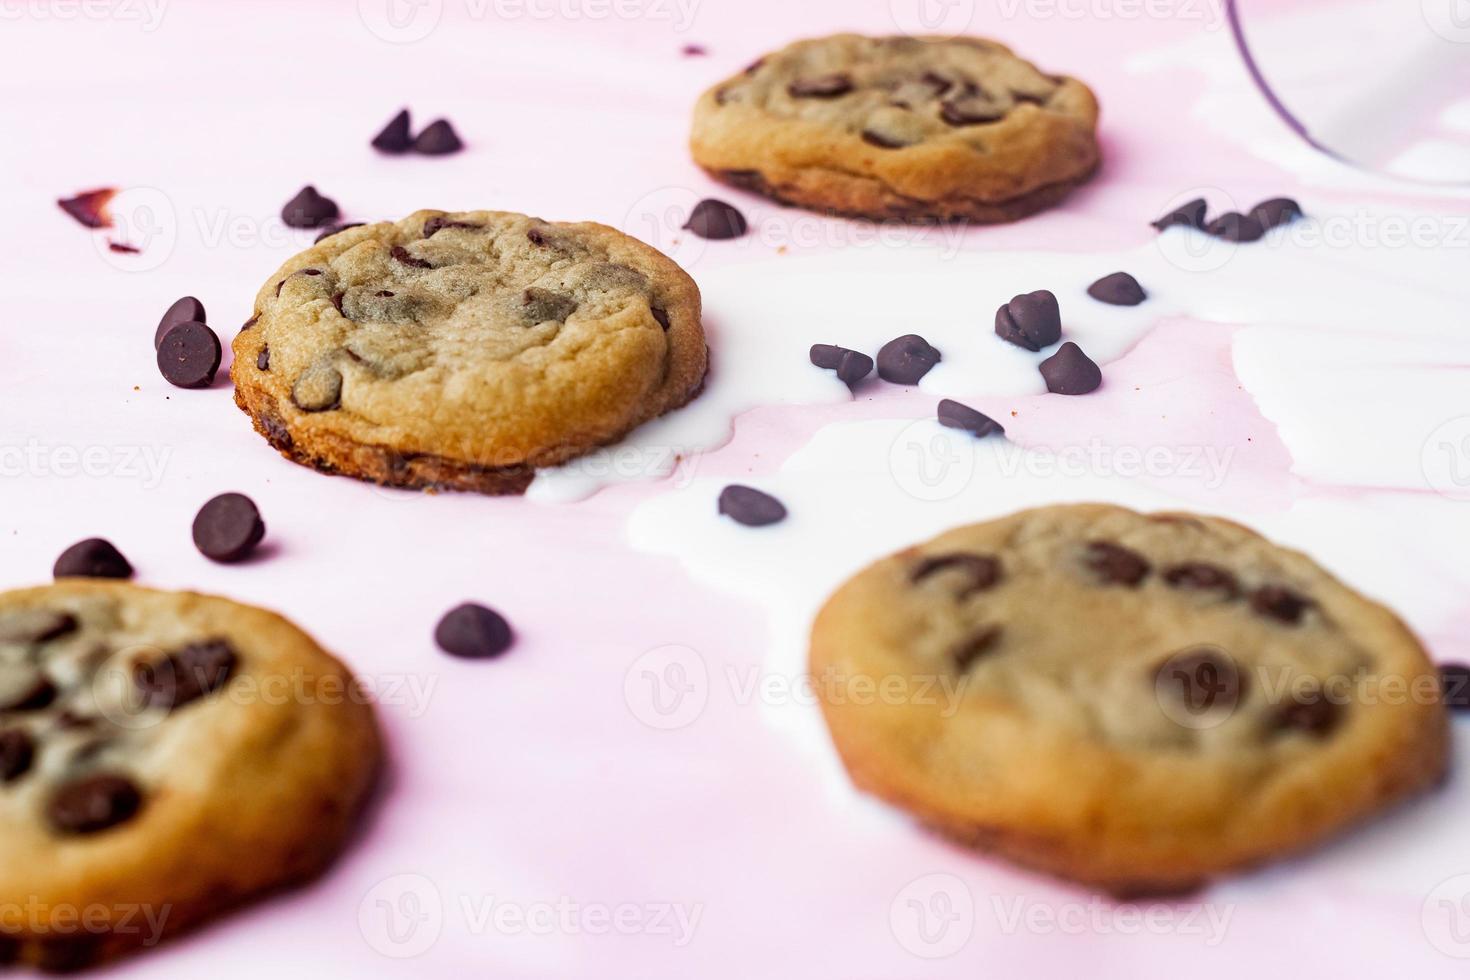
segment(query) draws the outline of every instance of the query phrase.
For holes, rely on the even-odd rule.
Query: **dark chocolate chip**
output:
[[[937,418],[941,425],[967,431],[978,437],[984,437],[994,434],[1003,434],[1004,430],[1002,425],[977,410],[951,399],[942,399],[937,408]]]
[[[1002,107],[987,98],[971,96],[947,101],[941,104],[940,115],[943,121],[952,126],[960,127],[993,122],[1003,118],[1006,113]]]
[[[846,74],[830,74],[821,76],[797,79],[788,85],[788,93],[794,98],[835,98],[853,91],[853,83]]]
[[[1063,344],[1053,355],[1041,362],[1039,369],[1050,392],[1067,395],[1080,395],[1092,392],[1101,385],[1102,379],[1100,368],[1074,343],[1069,341]]]
[[[313,243],[319,243],[324,240],[348,229],[363,226],[364,222],[351,222],[345,223],[334,224],[318,234]]]
[[[67,214],[86,227],[93,229],[111,227],[112,221],[107,209],[107,204],[116,193],[116,189],[108,188],[83,192],[71,198],[60,199],[56,202]]]
[[[1270,199],[1259,203],[1250,210],[1249,216],[1260,224],[1263,229],[1268,230],[1291,222],[1302,216],[1303,212],[1297,202],[1292,199],[1283,197]]]
[[[863,353],[835,345],[815,344],[809,349],[809,358],[812,364],[821,368],[834,371],[839,379],[852,389],[872,372],[874,365],[873,359]]]
[[[1062,329],[1058,301],[1051,291],[1043,289],[1015,296],[1007,303],[998,308],[995,317],[995,333],[1004,340],[1032,351],[1038,351],[1057,342],[1061,336]]]
[[[1154,677],[1157,690],[1169,689],[1192,713],[1202,713],[1218,708],[1232,711],[1245,696],[1248,687],[1247,676],[1239,670],[1233,658],[1223,651],[1213,647],[1201,647],[1174,654],[1157,667]]]
[[[268,345],[263,345],[257,355],[256,362],[257,369],[261,371],[269,371],[270,360],[269,349]]]
[[[318,193],[313,186],[307,185],[285,205],[281,213],[283,222],[290,227],[301,228],[319,228],[332,222],[339,217],[340,213],[338,206],[334,201]]]
[[[432,217],[426,220],[422,228],[422,238],[429,238],[444,228],[464,229],[478,229],[484,226],[469,222],[456,221],[441,215]]]
[[[1186,562],[1169,567],[1163,573],[1164,580],[1171,587],[1196,591],[1219,590],[1232,599],[1240,594],[1236,577],[1229,571],[1213,564],[1202,562]]]
[[[0,713],[16,712],[21,713],[41,710],[51,705],[56,699],[58,692],[55,686],[40,670],[30,667],[10,668],[21,671],[22,675],[17,685],[8,693],[0,693]]]
[[[941,353],[918,335],[911,334],[899,337],[887,343],[880,349],[876,360],[879,377],[891,383],[906,385],[914,385],[941,360]]]
[[[246,321],[242,325],[239,332],[243,332],[252,328],[259,320],[259,314],[254,314]]]
[[[464,603],[447,612],[439,621],[435,630],[435,641],[442,650],[457,657],[475,659],[496,657],[508,649],[513,639],[512,631],[506,620],[494,610],[475,603]]]
[[[1277,709],[1268,720],[1269,728],[1274,732],[1298,731],[1319,738],[1325,737],[1337,726],[1341,718],[1341,712],[1338,705],[1328,699],[1320,689],[1292,694],[1291,699]]]
[[[163,377],[173,385],[183,388],[203,388],[212,384],[221,361],[222,349],[219,339],[211,329],[201,322],[189,321],[172,326],[165,334],[157,351],[156,362]]]
[[[921,80],[932,88],[936,96],[941,96],[947,93],[953,86],[953,82],[931,70],[926,72],[921,76]]]
[[[1245,243],[1256,241],[1264,235],[1264,228],[1257,219],[1237,212],[1228,212],[1219,216],[1208,224],[1204,229],[1208,234],[1226,241]]]
[[[439,119],[432,123],[418,134],[413,143],[413,149],[420,154],[431,155],[442,155],[451,154],[463,149],[464,144],[447,119]]]
[[[1197,198],[1179,206],[1151,223],[1154,228],[1161,231],[1175,225],[1182,225],[1197,229],[1204,229],[1207,204],[1203,198]]]
[[[13,782],[28,772],[32,765],[35,753],[35,744],[31,737],[24,731],[16,729],[0,731],[0,784]]]
[[[393,291],[387,290],[379,290],[374,295],[381,298],[391,298],[396,295]]]
[[[650,313],[662,329],[666,331],[670,329],[671,323],[669,316],[666,310],[656,306],[650,306]]]
[[[343,303],[345,295],[343,292],[337,292],[332,295],[331,300],[333,306],[339,314],[345,316],[343,309]]]
[[[865,130],[860,134],[863,141],[874,146],[885,149],[891,149],[902,148],[908,144],[901,139],[872,130]]]
[[[724,240],[740,237],[747,232],[747,223],[741,212],[731,204],[717,199],[710,198],[700,201],[692,210],[684,228],[699,237],[714,240]]]
[[[248,555],[264,537],[265,525],[254,502],[243,494],[231,492],[218,495],[206,502],[196,515],[192,527],[193,540],[199,551],[212,560],[225,563],[239,561]]]
[[[765,526],[782,521],[787,515],[787,508],[773,496],[748,486],[733,484],[727,486],[720,492],[717,511],[743,525],[755,527]]]
[[[127,243],[115,241],[109,241],[108,246],[109,250],[115,253],[124,254],[140,254],[142,250],[138,247]]]
[[[1312,600],[1286,587],[1277,585],[1266,585],[1258,588],[1250,593],[1249,599],[1252,610],[1261,615],[1289,624],[1297,624],[1306,610],[1314,604]]]
[[[404,265],[414,268],[431,268],[431,262],[415,257],[402,246],[394,245],[391,249],[390,254],[393,259]]]
[[[707,50],[703,45],[690,43],[692,44],[685,44],[681,49],[681,54],[686,57],[701,57],[707,54]]]
[[[993,651],[1002,634],[1002,628],[998,626],[988,626],[980,629],[957,644],[951,655],[959,671],[966,671],[981,657]]]
[[[53,568],[54,578],[75,577],[108,578],[126,579],[132,576],[133,568],[121,553],[107,540],[99,538],[89,538],[70,546],[57,559]]]
[[[536,228],[532,228],[527,231],[527,239],[539,247],[547,245],[547,239],[543,230]]]
[[[535,324],[550,321],[563,321],[577,309],[578,305],[576,300],[567,295],[537,287],[531,287],[524,290],[522,301],[522,312],[528,323]]]
[[[172,304],[164,314],[156,328],[154,340],[155,350],[161,345],[164,336],[172,326],[185,322],[191,321],[206,323],[206,312],[201,302],[195,297],[185,296]]]
[[[1085,562],[1099,577],[1103,583],[1136,586],[1141,583],[1151,570],[1151,564],[1138,552],[1112,542],[1104,541],[1091,541],[1086,546]]]
[[[58,638],[74,631],[78,624],[76,618],[70,613],[46,609],[25,609],[10,613],[0,619],[0,643],[18,643],[22,644],[43,643]]]
[[[399,154],[406,152],[412,145],[410,114],[407,109],[403,109],[393,117],[371,141],[371,146],[382,153]]]
[[[228,642],[221,638],[189,644],[155,662],[136,664],[134,680],[144,704],[148,707],[176,710],[223,687],[233,673],[239,658]]]
[[[89,834],[103,831],[127,821],[137,814],[142,805],[142,795],[134,783],[123,776],[101,773],[75,779],[58,788],[48,802],[46,812],[52,827],[63,834]]]
[[[1134,277],[1128,273],[1120,271],[1104,276],[1088,287],[1087,292],[1089,296],[1103,303],[1120,306],[1134,306],[1143,302],[1148,296]]]
[[[1440,666],[1439,671],[1443,703],[1448,708],[1460,711],[1470,709],[1470,665],[1459,663],[1448,663]]]
[[[957,552],[924,557],[913,569],[910,575],[911,581],[917,584],[938,573],[949,570],[961,572],[969,579],[968,584],[956,595],[962,599],[995,587],[1002,578],[1001,562],[994,556],[962,552]]]

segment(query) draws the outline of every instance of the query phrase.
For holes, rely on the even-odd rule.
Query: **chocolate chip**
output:
[[[298,228],[318,228],[334,221],[341,215],[337,204],[332,200],[318,193],[313,186],[307,185],[285,205],[281,213],[282,219],[287,226]]]
[[[809,358],[812,364],[820,368],[834,371],[839,379],[852,389],[872,372],[874,365],[872,358],[857,351],[835,345],[815,344],[809,349]]]
[[[537,287],[530,287],[524,291],[522,299],[522,312],[528,323],[535,324],[550,321],[563,321],[578,308],[577,300],[567,295]]]
[[[877,147],[887,149],[902,148],[908,144],[900,138],[869,129],[862,132],[861,137],[864,142]]]
[[[108,246],[109,250],[115,253],[124,254],[140,254],[142,250],[138,247],[127,243],[115,241],[109,241]]]
[[[1182,225],[1197,229],[1204,229],[1207,204],[1203,198],[1197,198],[1179,206],[1151,223],[1154,228],[1161,231],[1175,225]]]
[[[876,360],[879,377],[891,383],[906,385],[914,385],[941,360],[941,353],[918,335],[911,334],[899,337],[887,343],[880,349]]]
[[[495,657],[504,652],[512,643],[513,635],[510,626],[500,614],[482,605],[466,602],[447,612],[439,621],[435,630],[435,641],[442,650],[457,657],[474,659]]]
[[[406,152],[412,145],[410,114],[407,109],[403,109],[393,117],[371,141],[371,146],[382,153],[399,154]]]
[[[246,321],[242,325],[240,329],[242,333],[247,330],[252,329],[259,320],[259,314],[254,314]]]
[[[999,560],[993,556],[973,553],[957,552],[924,557],[910,573],[910,580],[917,584],[938,573],[950,570],[961,572],[969,579],[968,583],[956,596],[961,599],[992,588],[1002,579],[1002,568]]]
[[[1150,573],[1151,565],[1141,554],[1118,544],[1106,541],[1092,541],[1087,544],[1084,561],[1094,571],[1104,583],[1131,586],[1137,586]]]
[[[40,940],[36,966],[41,973],[67,974],[80,972],[95,965],[101,957],[103,950],[103,937],[96,935],[76,935],[61,939]]]
[[[1255,218],[1234,212],[1226,212],[1210,222],[1204,229],[1208,234],[1226,241],[1245,243],[1256,241],[1264,235],[1264,228]]]
[[[133,568],[121,553],[107,540],[99,538],[89,538],[70,546],[57,559],[53,568],[54,578],[79,577],[128,579],[133,575]]]
[[[671,323],[669,316],[666,310],[656,306],[650,306],[650,313],[663,330],[666,331],[670,329]]]
[[[203,388],[212,384],[221,361],[222,351],[220,341],[213,331],[202,322],[190,321],[172,326],[165,334],[157,350],[156,363],[163,377],[173,385],[183,388]]]
[[[1155,671],[1155,687],[1160,690],[1169,689],[1192,713],[1201,713],[1220,708],[1228,711],[1234,709],[1244,697],[1248,686],[1247,676],[1239,670],[1233,658],[1221,650],[1211,647],[1201,647],[1176,654],[1164,661]]]
[[[25,609],[10,613],[0,618],[0,643],[17,643],[21,644],[42,643],[61,637],[75,630],[78,624],[76,618],[70,613],[46,609]]]
[[[261,371],[268,371],[270,363],[269,346],[264,344],[257,355],[256,362],[257,369]]]
[[[1053,355],[1041,362],[1039,370],[1046,382],[1049,392],[1067,395],[1080,395],[1092,392],[1101,385],[1102,379],[1100,368],[1074,343],[1069,341],[1063,344]]]
[[[315,237],[314,244],[319,243],[324,240],[348,229],[363,226],[364,222],[351,222],[345,223],[333,224]]]
[[[940,113],[942,120],[949,125],[959,127],[994,122],[1004,117],[1007,113],[1000,105],[983,96],[971,96],[942,102]]]
[[[67,214],[86,227],[93,229],[111,227],[112,221],[106,206],[117,191],[113,187],[83,192],[71,198],[60,199],[56,202]]]
[[[21,713],[41,710],[51,705],[56,699],[58,692],[55,686],[38,668],[27,665],[0,666],[0,713]]]
[[[1121,271],[1104,276],[1088,287],[1087,292],[1089,296],[1103,303],[1120,306],[1134,306],[1140,304],[1147,298],[1147,294],[1132,275]]]
[[[1322,738],[1329,734],[1340,723],[1341,713],[1338,705],[1328,699],[1320,689],[1293,694],[1288,702],[1279,707],[1268,719],[1268,728],[1275,733],[1296,731]]]
[[[413,143],[413,149],[420,154],[431,155],[443,155],[455,153],[463,148],[464,144],[447,119],[439,119],[432,123],[418,134]]]
[[[1002,634],[1002,628],[998,626],[988,626],[980,629],[957,644],[951,655],[959,671],[966,671],[982,656],[993,651]]]
[[[484,227],[478,224],[453,220],[441,215],[432,217],[426,220],[422,228],[422,237],[428,239],[439,231],[446,228],[463,229],[478,229]]]
[[[701,57],[707,54],[707,50],[702,44],[685,44],[681,49],[681,54],[686,57]]]
[[[218,690],[226,684],[238,664],[238,655],[228,642],[222,639],[212,639],[189,644],[155,662],[136,664],[133,679],[146,707],[175,710]]]
[[[1250,593],[1249,599],[1252,610],[1261,615],[1289,624],[1295,624],[1299,622],[1304,612],[1313,604],[1312,600],[1286,587],[1277,585],[1267,585],[1258,588]]]
[[[393,259],[404,265],[414,268],[431,268],[432,266],[429,261],[415,257],[402,246],[394,245],[391,249],[390,254]]]
[[[1227,598],[1234,598],[1240,593],[1236,577],[1228,570],[1212,564],[1201,562],[1186,562],[1169,567],[1163,573],[1164,580],[1171,587],[1195,591],[1217,590],[1223,592]]]
[[[773,496],[744,485],[733,484],[727,486],[721,491],[718,501],[718,512],[743,525],[755,527],[765,526],[782,521],[787,515],[787,508]]]
[[[737,208],[721,200],[711,198],[700,201],[692,210],[684,228],[699,237],[714,240],[724,240],[740,237],[747,232],[747,224],[745,218]]]
[[[90,834],[105,830],[125,822],[135,816],[142,804],[142,795],[133,782],[122,776],[103,773],[81,777],[63,785],[50,798],[46,811],[52,827],[59,832],[66,834]]]
[[[218,495],[206,502],[196,515],[192,527],[192,535],[196,548],[207,557],[217,562],[227,563],[241,560],[251,552],[264,536],[265,526],[256,505],[248,496],[231,492]]]
[[[1060,338],[1062,329],[1058,302],[1054,294],[1048,290],[1039,290],[1018,295],[997,309],[995,317],[995,333],[1004,340],[1032,351],[1038,351],[1057,342]]]
[[[341,315],[345,316],[343,309],[343,305],[345,294],[342,292],[337,292],[332,295],[331,300],[334,309]]]
[[[841,74],[830,74],[828,75],[797,79],[788,86],[788,94],[794,98],[835,98],[853,91],[853,83],[848,76]]]
[[[1000,424],[977,410],[951,399],[942,399],[937,407],[937,418],[941,425],[968,431],[977,437],[985,437],[992,434],[1004,434],[1004,429]]]
[[[305,370],[297,379],[292,388],[292,399],[298,408],[310,412],[333,410],[339,406],[343,380],[340,370],[329,364],[318,363]]]
[[[172,304],[164,314],[156,328],[154,340],[155,350],[161,345],[163,338],[170,328],[181,323],[191,321],[206,323],[206,314],[202,303],[195,297],[185,296]]]
[[[935,96],[941,96],[947,93],[954,85],[952,81],[931,70],[924,72],[920,79],[923,83],[931,87]]]
[[[0,783],[9,783],[18,779],[29,771],[34,760],[35,746],[31,737],[24,731],[16,729],[0,731]]]
[[[1283,197],[1270,199],[1259,203],[1250,210],[1249,215],[1266,230],[1289,223],[1302,216],[1303,212],[1298,204],[1292,199]]]
[[[527,231],[527,239],[539,247],[544,247],[547,243],[547,237],[542,229],[532,228]]]
[[[1448,708],[1462,711],[1470,708],[1470,666],[1460,663],[1448,663],[1440,666],[1439,671],[1443,703]]]

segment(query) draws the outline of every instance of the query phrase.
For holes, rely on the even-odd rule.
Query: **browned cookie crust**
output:
[[[1347,588],[1305,556],[1282,548],[1229,521],[1183,514],[1144,515],[1108,505],[1046,507],[960,529],[882,560],[843,584],[823,608],[813,628],[810,667],[834,742],[854,782],[957,839],[1023,864],[1123,895],[1187,891],[1220,875],[1305,849],[1438,782],[1446,767],[1449,736],[1436,673],[1417,641],[1390,611]]]
[[[697,287],[681,269],[655,250],[604,225],[550,223],[506,212],[420,212],[398,222],[356,227],[331,236],[289,261],[257,295],[255,317],[234,341],[236,401],[272,445],[288,458],[316,468],[394,486],[520,493],[540,467],[557,465],[621,438],[631,429],[692,399],[702,386],[707,360]]]
[[[717,179],[794,205],[849,216],[908,221],[965,220],[987,223],[1015,220],[1051,206],[1094,173],[1099,159],[1095,135],[1097,104],[1089,89],[1076,79],[1045,75],[998,43],[974,38],[940,39],[839,35],[795,43],[708,90],[696,105],[691,143],[694,159]]]
[[[311,878],[328,866],[350,835],[379,770],[380,744],[372,709],[349,672],[298,629],[272,613],[214,597],[149,590],[124,583],[68,580],[55,585],[0,594],[0,961],[70,972],[155,944],[253,898]]]

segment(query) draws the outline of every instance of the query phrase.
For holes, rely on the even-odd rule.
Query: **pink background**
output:
[[[279,228],[279,207],[307,181],[338,200],[348,221],[397,217],[417,208],[506,208],[563,220],[602,220],[673,248],[670,232],[637,227],[649,196],[720,193],[767,230],[791,219],[777,208],[712,186],[685,152],[688,110],[702,88],[792,38],[844,29],[890,33],[907,0],[702,0],[683,31],[660,2],[630,3],[636,18],[576,16],[577,3],[528,3],[548,18],[454,0],[402,8],[439,21],[421,40],[392,43],[372,31],[386,3],[170,2],[152,29],[119,4],[106,16],[62,19],[62,7],[8,7],[0,35],[3,208],[0,447],[39,445],[49,464],[0,478],[0,587],[43,582],[63,546],[94,533],[117,542],[146,584],[215,592],[283,611],[380,687],[393,771],[360,840],[326,879],[116,968],[118,976],[355,976],[898,976],[1362,975],[1364,963],[1388,957],[1413,977],[1462,975],[1463,965],[1432,948],[1421,926],[1422,889],[1363,887],[1333,877],[1330,855],[1219,887],[1202,899],[1233,914],[1219,945],[1184,931],[1002,929],[989,898],[1059,911],[1088,903],[1087,894],[953,849],[901,821],[851,820],[852,801],[831,791],[752,707],[715,698],[696,723],[670,733],[645,726],[624,697],[627,671],[642,652],[670,643],[696,648],[714,671],[760,665],[768,640],[760,611],[691,582],[674,562],[629,550],[623,520],[658,484],[611,490],[567,507],[462,495],[414,496],[321,476],[278,459],[233,406],[227,379],[206,391],[176,391],[158,377],[149,340],[161,311],[180,294],[199,295],[224,339],[246,318],[257,286],[311,235]],[[971,30],[1009,42],[1043,66],[1086,78],[1104,103],[1105,170],[1063,208],[1015,226],[967,232],[967,249],[1111,249],[1146,243],[1158,205],[1195,184],[1227,185],[1240,201],[1296,192],[1295,182],[1191,123],[1186,111],[1205,82],[1190,72],[1129,74],[1129,56],[1205,33],[1218,48],[1231,44],[1214,8],[1201,2],[1174,16],[1060,16],[1051,5],[981,2]],[[1295,491],[1288,454],[1231,376],[1225,327],[1155,332],[1109,376],[1143,393],[1131,412],[1254,427],[1261,435],[1236,462],[1264,507],[1286,506]],[[741,418],[731,444],[700,461],[700,476],[770,471],[826,421],[926,413],[929,401],[895,394],[839,407],[763,408]],[[651,928],[630,936],[561,929],[535,935],[476,928],[467,915],[492,900],[524,907],[565,898],[583,908],[677,902],[703,910],[687,946]],[[928,961],[907,950],[889,923],[895,897],[912,881],[934,873],[960,875],[977,900],[974,933],[954,956]],[[250,493],[266,515],[269,545],[261,559],[236,567],[213,566],[191,548],[188,525],[201,502],[224,489]],[[54,207],[55,198],[104,185],[131,188],[162,229],[135,257],[111,255]],[[443,657],[429,640],[437,616],[467,597],[501,608],[520,636],[502,661],[469,665]],[[454,158],[381,158],[366,141],[402,105],[422,124],[447,115],[470,146]],[[443,906],[419,926],[441,933],[417,958],[393,958],[377,899],[406,914],[422,882],[422,875]],[[54,473],[67,448],[150,453],[167,461],[156,484],[118,464],[92,476]],[[783,255],[760,235],[702,249],[690,272],[744,262],[753,282]],[[1460,630],[1425,622],[1440,657],[1462,656]],[[1070,408],[1070,422],[1108,432],[1095,404]],[[404,684],[432,685],[425,705],[403,698]],[[1463,847],[1444,875],[1468,870]],[[708,47],[705,58],[680,55],[690,42]]]

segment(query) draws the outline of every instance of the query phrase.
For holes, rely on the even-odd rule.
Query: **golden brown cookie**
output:
[[[986,223],[1012,221],[1052,206],[1092,174],[1100,160],[1095,133],[1098,108],[1092,92],[1077,79],[1045,74],[1000,44],[976,38],[867,37],[847,34],[797,42],[758,61],[744,72],[709,89],[696,104],[691,142],[694,160],[718,180],[812,210],[880,220],[959,220]]]
[[[1050,506],[955,530],[883,560],[854,576],[829,599],[813,627],[810,667],[836,747],[855,782],[954,837],[1012,860],[1120,894],[1185,891],[1216,876],[1307,848],[1440,780],[1447,762],[1447,724],[1436,673],[1416,639],[1389,610],[1349,589],[1302,554],[1284,549],[1229,521],[1183,514],[1144,515],[1109,505]]]
[[[697,286],[676,264],[655,250],[604,225],[559,224],[510,213],[420,211],[398,222],[353,227],[332,235],[288,261],[258,292],[253,318],[233,342],[236,401],[275,448],[295,462],[388,485],[514,493],[524,491],[538,467],[556,465],[618,439],[638,425],[688,402],[702,386],[707,360]]]
[[[251,898],[312,877],[332,862],[355,823],[379,766],[380,746],[372,710],[347,669],[291,624],[271,613],[211,596],[155,591],[123,583],[70,580],[54,585],[0,594],[0,960],[60,971],[82,968],[160,941]]]

